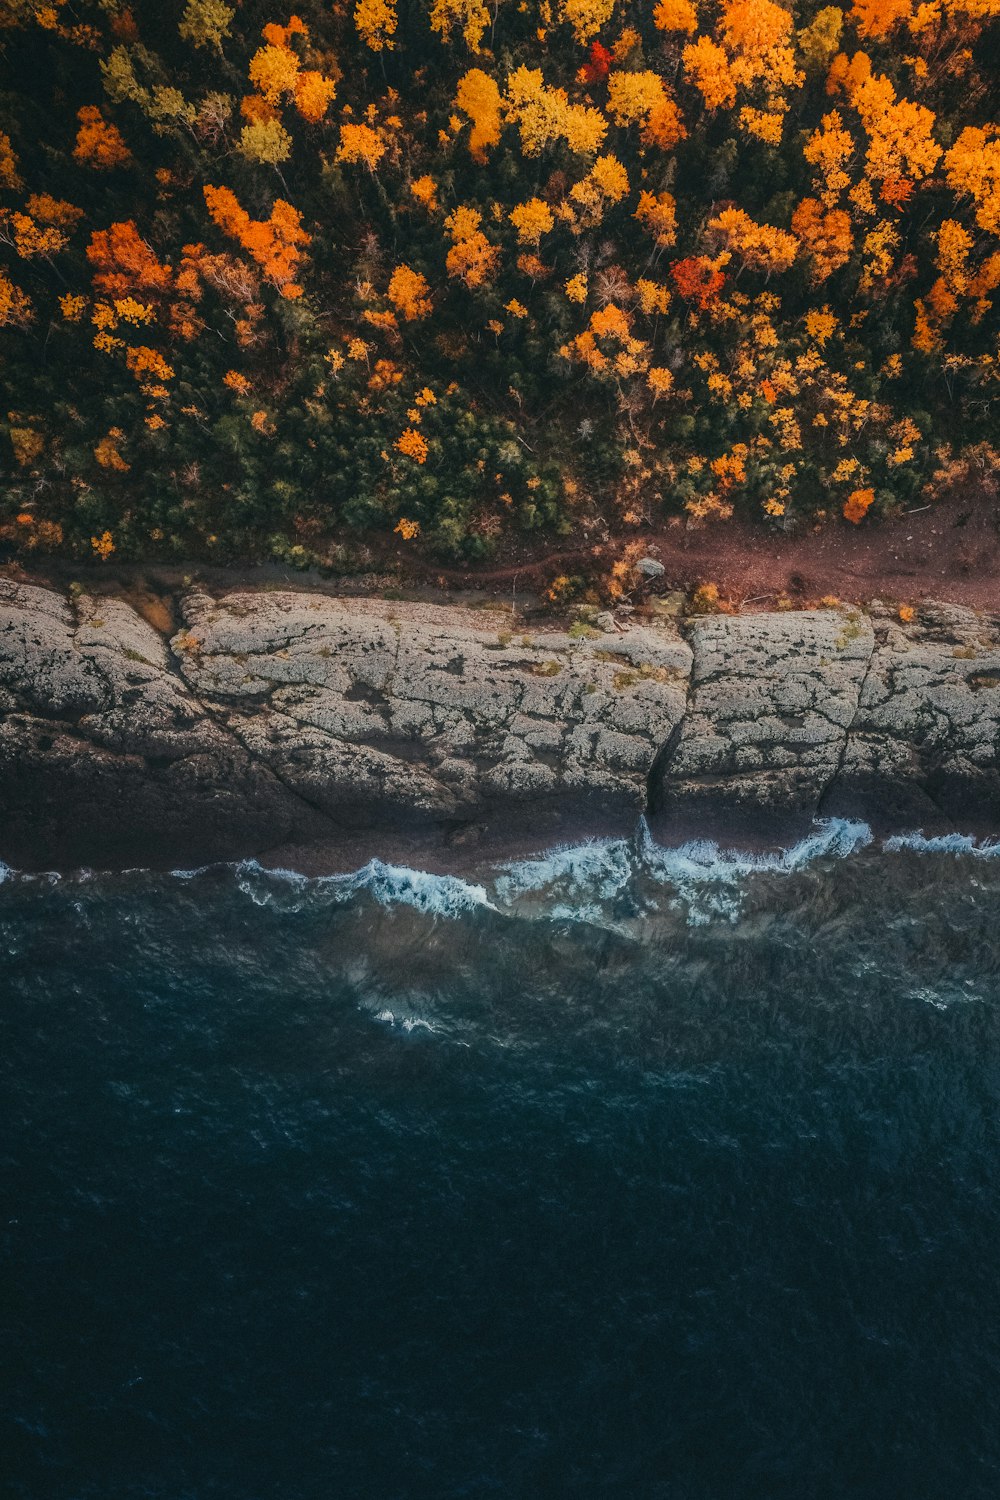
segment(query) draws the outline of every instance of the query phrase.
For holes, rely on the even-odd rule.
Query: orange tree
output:
[[[994,464],[1000,280],[1000,9],[995,0],[858,0],[852,6],[772,0],[532,0],[306,2],[287,12],[253,1],[0,0],[0,40],[7,104],[0,140],[0,333],[4,389],[0,545],[21,552],[49,548],[98,557],[259,556],[337,562],[354,534],[408,535],[410,545],[450,554],[484,555],[512,530],[563,530],[601,519],[624,529],[672,511],[693,524],[742,512],[770,526],[871,523],[961,465],[964,446]]]

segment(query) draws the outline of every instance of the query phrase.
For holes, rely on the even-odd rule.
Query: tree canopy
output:
[[[0,0],[4,130],[0,134],[0,332],[5,426],[0,543],[18,553],[53,550],[80,556],[330,558],[350,536],[383,532],[443,556],[482,556],[513,532],[567,530],[592,515],[626,528],[668,513],[694,524],[742,513],[766,525],[864,524],[907,503],[973,452],[993,464],[1000,357],[1000,0],[857,0],[849,6],[767,0],[479,0],[308,0],[290,15],[255,0]]]

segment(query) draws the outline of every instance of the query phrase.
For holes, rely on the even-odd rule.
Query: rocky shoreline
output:
[[[945,603],[922,603],[908,622],[881,606],[687,618],[655,605],[623,629],[524,625],[502,609],[334,597],[313,592],[188,589],[173,621],[130,600],[2,580],[0,584],[0,859],[24,868],[192,864],[250,856],[331,870],[419,848],[426,862],[453,863],[486,846],[526,850],[579,834],[621,831],[646,811],[661,837],[696,830],[736,836],[822,816],[861,815],[880,828],[993,831],[1000,825],[1000,616]]]

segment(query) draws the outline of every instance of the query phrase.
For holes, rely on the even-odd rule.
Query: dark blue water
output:
[[[655,1497],[659,1500],[912,1500],[1000,1494],[1000,859],[972,851],[882,849],[843,829],[755,867],[698,849],[670,855],[610,845],[516,872],[482,890],[372,869],[352,882],[285,880],[253,869],[3,882],[1,886],[4,1446],[8,1494],[33,1500],[314,1500],[336,1497]]]

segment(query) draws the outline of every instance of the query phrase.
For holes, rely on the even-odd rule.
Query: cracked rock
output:
[[[790,813],[814,810],[838,770],[874,644],[871,623],[860,612],[806,611],[741,617],[719,616],[696,619],[688,629],[694,655],[690,702],[678,739],[655,772],[650,796],[657,810],[695,813],[710,803],[713,812],[726,804],[746,810],[778,808]]]
[[[286,592],[189,593],[182,602],[183,626],[169,642],[123,598],[81,596],[71,602],[51,589],[0,581],[0,857],[22,864],[200,862],[267,852],[279,845],[328,844],[354,830],[501,828],[516,816],[542,844],[559,835],[553,818],[574,809],[575,827],[594,827],[598,816],[633,818],[646,807],[681,813],[690,824],[731,809],[766,814],[854,811],[909,827],[934,817],[1000,823],[1000,620],[950,605],[921,605],[917,620],[904,624],[886,608],[707,617],[680,624],[667,614],[622,634],[613,626],[583,639],[554,628],[513,629],[510,612]]]

